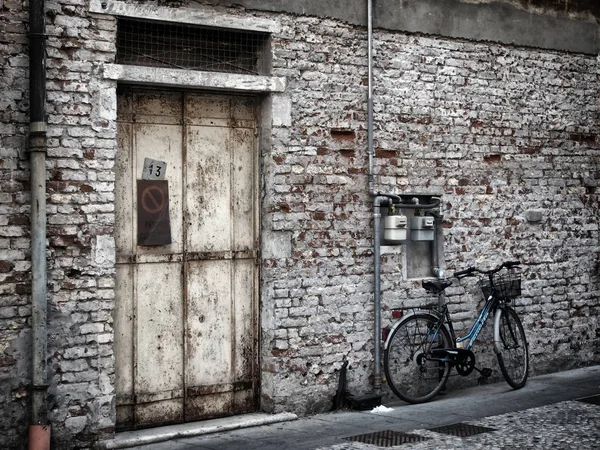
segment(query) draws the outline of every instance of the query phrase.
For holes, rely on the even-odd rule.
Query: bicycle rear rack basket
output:
[[[493,274],[493,290],[497,298],[500,300],[508,301],[521,295],[521,271],[513,271],[508,273],[498,274]],[[480,280],[479,284],[486,299],[492,294],[492,286],[490,286],[490,282],[488,277],[485,277]]]

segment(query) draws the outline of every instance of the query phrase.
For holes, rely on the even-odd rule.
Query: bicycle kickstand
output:
[[[480,369],[476,367],[473,368],[480,374],[480,378],[478,380],[478,384],[485,384],[487,380],[492,374],[493,372],[491,368],[484,368]]]

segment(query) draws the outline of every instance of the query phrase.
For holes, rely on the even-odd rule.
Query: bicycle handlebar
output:
[[[460,271],[454,272],[454,277],[459,278],[459,279],[465,277],[470,276],[476,273],[489,275],[498,272],[504,268],[508,268],[509,269],[521,265],[520,261],[506,261],[501,264],[495,268],[490,270],[483,270],[473,266],[467,269]]]
[[[454,277],[459,278],[471,275],[471,274],[477,270],[475,269],[477,268],[473,267],[468,268],[468,269],[460,271],[454,273]]]

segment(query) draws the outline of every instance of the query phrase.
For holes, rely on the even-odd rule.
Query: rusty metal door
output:
[[[120,93],[118,99],[118,148],[115,201],[116,209],[117,274],[115,328],[117,423],[120,428],[142,427],[256,411],[258,394],[258,329],[257,304],[259,243],[258,234],[258,173],[256,99],[251,97],[129,90]],[[165,162],[168,191],[171,244],[155,246],[139,246],[137,240],[139,206],[136,180],[141,179],[145,158]]]

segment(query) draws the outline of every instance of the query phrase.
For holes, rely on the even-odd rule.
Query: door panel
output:
[[[135,283],[137,306],[136,360],[134,384],[138,406],[136,410],[137,420],[142,424],[156,424],[183,420],[183,404],[181,400],[183,396],[183,304],[181,263],[160,263],[158,264],[138,264]],[[152,411],[161,411],[157,417],[152,417]]]
[[[137,337],[136,347],[137,359],[135,385],[137,394],[170,392],[183,389],[183,312],[181,266],[176,263],[164,263],[160,264],[138,264],[136,281],[137,319]]]
[[[234,307],[237,313],[233,332],[235,337],[237,351],[234,363],[234,370],[235,380],[243,382],[247,381],[251,381],[256,367],[256,356],[253,351],[257,343],[254,331],[257,325],[257,318],[252,303],[246,299],[251,299],[256,282],[255,278],[256,272],[253,259],[233,260],[233,271],[234,275],[233,284],[235,292],[235,303]]]
[[[256,223],[256,209],[253,185],[253,174],[256,169],[254,166],[255,155],[254,157],[253,136],[254,130],[246,128],[231,129],[232,139],[235,144],[236,151],[233,156],[232,167],[232,183],[233,187],[232,208],[235,212],[234,216],[235,220],[232,225],[233,239],[236,250],[251,250],[256,246],[255,237],[256,233],[252,226]]]
[[[195,261],[189,263],[188,292],[188,321],[187,325],[188,335],[187,361],[188,365],[187,378],[187,386],[208,386],[222,383],[230,379],[233,337],[231,327],[232,319],[224,321],[223,318],[231,318],[232,307],[231,300],[231,263],[227,261]],[[207,340],[213,345],[204,345]]]
[[[116,177],[115,181],[119,198],[115,203],[116,210],[117,226],[115,226],[115,233],[116,249],[118,254],[132,254],[134,251],[134,240],[133,231],[130,225],[134,222],[133,197],[134,191],[133,158],[133,124],[130,122],[121,122],[117,124],[118,130],[118,149],[116,161]],[[119,107],[126,101],[119,101]],[[131,112],[127,116],[131,121]]]
[[[186,191],[189,223],[195,225],[188,228],[186,248],[189,252],[227,251],[231,249],[231,212],[230,208],[231,190],[230,172],[231,160],[230,152],[224,151],[228,146],[229,129],[219,127],[205,127],[189,126],[187,137],[187,187]]]
[[[134,353],[134,314],[133,281],[134,265],[117,265],[116,272],[116,283],[117,301],[115,306],[114,319],[115,340],[114,344],[115,362],[115,387],[117,395],[117,402],[120,406],[117,410],[117,423],[133,423],[134,387],[133,381]]]

